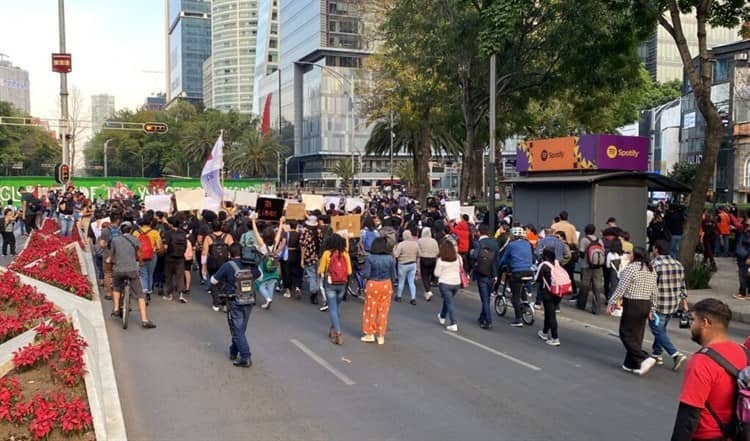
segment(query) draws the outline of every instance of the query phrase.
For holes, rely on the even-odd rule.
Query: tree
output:
[[[242,133],[237,140],[232,143],[226,154],[226,163],[229,169],[250,177],[263,177],[276,176],[277,170],[277,162],[278,158],[277,154],[281,155],[286,150],[273,137],[264,135],[256,130]]]
[[[674,40],[687,75],[697,107],[706,123],[705,138],[701,162],[697,169],[693,189],[688,207],[687,218],[683,231],[680,249],[680,261],[687,267],[694,265],[694,251],[698,240],[701,218],[711,179],[714,173],[720,145],[725,130],[718,111],[711,98],[712,74],[712,66],[708,50],[706,31],[708,26],[732,28],[750,20],[750,5],[744,0],[639,0],[641,6]],[[697,62],[694,61],[686,39],[681,14],[694,15],[697,22],[698,53]]]
[[[345,158],[337,161],[331,171],[335,175],[342,180],[342,187],[348,188],[350,183],[354,176],[353,163],[350,158]]]
[[[412,191],[411,190],[415,184],[415,180],[414,171],[408,161],[399,161],[394,171],[395,176],[397,176],[406,187],[408,191]]]
[[[674,165],[672,170],[669,172],[668,176],[676,181],[685,185],[685,186],[692,187],[695,181],[698,167],[698,164],[693,164],[686,162],[679,162]]]
[[[23,163],[23,175],[45,175],[51,172],[51,168],[45,168],[42,164],[58,162],[61,152],[56,140],[42,127],[0,125],[0,162],[3,166],[0,170],[6,174],[10,174],[11,164]],[[10,103],[0,101],[0,115],[12,117],[28,117],[30,116],[15,109]]]

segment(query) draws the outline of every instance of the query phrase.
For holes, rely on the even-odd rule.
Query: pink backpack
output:
[[[552,295],[562,297],[572,292],[572,285],[571,280],[566,270],[561,266],[557,260],[555,260],[554,265],[548,262],[542,262],[538,271],[541,270],[541,265],[549,266],[551,271],[551,286],[547,286],[546,281],[544,282],[546,287]]]

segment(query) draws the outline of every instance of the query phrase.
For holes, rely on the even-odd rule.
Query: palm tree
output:
[[[407,191],[411,193],[416,182],[415,178],[414,169],[413,165],[408,161],[399,161],[394,171],[394,175],[398,177],[407,188]]]
[[[331,171],[334,174],[343,181],[342,184],[344,187],[348,187],[350,180],[352,180],[354,176],[353,169],[352,160],[349,158],[345,158],[336,162],[334,166]]]
[[[267,177],[276,175],[278,154],[283,154],[286,148],[281,145],[272,137],[262,135],[258,130],[252,130],[246,130],[230,147],[226,154],[226,163],[229,169],[250,177]]]

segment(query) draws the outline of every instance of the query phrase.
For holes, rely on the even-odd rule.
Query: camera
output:
[[[682,311],[677,313],[677,315],[679,319],[679,328],[683,329],[690,328],[690,320],[689,316],[687,312]]]

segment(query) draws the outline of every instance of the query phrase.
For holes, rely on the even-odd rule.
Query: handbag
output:
[[[462,261],[459,257],[458,263],[459,262],[460,279],[461,283],[461,288],[468,288],[470,284],[470,281],[468,276],[464,270]]]

